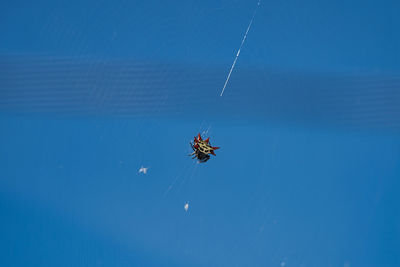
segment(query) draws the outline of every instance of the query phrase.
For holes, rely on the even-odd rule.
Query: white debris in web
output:
[[[138,172],[140,173],[147,174],[148,168],[146,168],[142,166],[141,167]]]
[[[189,202],[186,202],[184,206],[185,211],[187,212],[189,208]]]

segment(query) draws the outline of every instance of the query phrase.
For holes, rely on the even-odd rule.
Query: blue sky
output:
[[[144,1],[87,1],[42,1],[38,4],[26,1],[3,2],[1,8],[0,38],[1,42],[0,53],[42,53],[47,55],[62,56],[106,58],[115,57],[123,59],[164,60],[194,64],[226,66],[230,64],[256,5],[256,1],[196,1],[192,0],[167,2],[158,0]],[[244,49],[246,55],[238,62],[243,66],[257,66],[263,68],[271,68],[318,71],[397,71],[399,67],[399,45],[400,35],[397,29],[400,23],[397,11],[400,7],[398,1],[356,1],[263,1]]]
[[[223,99],[219,94],[254,9],[258,1],[53,1],[0,3],[0,97],[1,147],[0,160],[1,266],[352,266],[400,266],[400,197],[398,193],[400,172],[399,75],[400,62],[398,1],[262,1]],[[213,145],[221,147],[207,164],[198,164],[189,157],[189,142],[198,132],[207,132]],[[149,168],[147,174],[137,172],[141,166]],[[189,202],[188,212],[183,208]]]
[[[354,266],[395,266],[398,262],[397,246],[399,241],[398,216],[398,166],[400,141],[397,136],[383,135],[355,134],[306,128],[276,127],[264,123],[247,125],[213,121],[210,133],[213,144],[221,146],[215,158],[202,165],[195,164],[186,156],[189,152],[188,142],[191,134],[200,125],[189,121],[147,120],[142,122],[135,120],[48,119],[38,118],[32,119],[10,118],[2,120],[8,127],[1,135],[7,155],[1,155],[4,165],[1,183],[2,193],[2,212],[7,215],[2,225],[3,251],[10,251],[2,259],[6,265],[22,265],[26,260],[46,267],[60,262],[65,265],[98,265],[100,261],[107,265],[174,265],[278,266],[283,262],[292,265],[318,266],[322,265],[343,266],[347,262]],[[146,175],[136,172],[142,163],[150,169]],[[241,139],[245,144],[238,155],[235,143]],[[184,211],[185,201],[189,201],[189,212]]]

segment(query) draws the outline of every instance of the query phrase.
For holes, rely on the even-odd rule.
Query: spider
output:
[[[210,143],[208,137],[206,140],[202,140],[200,133],[199,133],[197,137],[194,137],[194,143],[193,145],[190,141],[190,144],[194,152],[189,156],[194,156],[193,159],[197,158],[200,163],[204,163],[210,159],[210,155],[208,154],[211,154],[215,156],[214,150],[219,149],[219,147],[212,147]]]

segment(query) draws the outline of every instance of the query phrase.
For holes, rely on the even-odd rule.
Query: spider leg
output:
[[[193,145],[191,141],[190,143],[191,147],[193,150],[193,151],[197,151],[196,150]]]

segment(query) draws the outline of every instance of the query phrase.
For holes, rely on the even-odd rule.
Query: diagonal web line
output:
[[[229,72],[223,87],[220,96],[222,97],[226,87],[228,83],[232,72],[234,68],[241,51],[242,48],[247,37],[247,35],[251,27],[256,14],[258,9],[260,5],[261,0],[259,0],[257,4],[257,6],[250,21],[250,22],[244,35],[242,41],[235,58]]]

